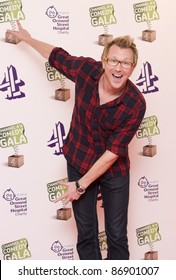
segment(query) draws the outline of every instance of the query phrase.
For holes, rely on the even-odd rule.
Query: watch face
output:
[[[77,188],[78,195],[79,193],[80,195],[84,193],[85,191],[85,189],[81,187]]]
[[[85,188],[79,185],[78,181],[76,181],[76,190],[79,195],[81,195],[85,192]]]

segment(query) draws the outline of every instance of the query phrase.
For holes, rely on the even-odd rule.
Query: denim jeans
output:
[[[97,198],[99,187],[100,187],[102,196],[105,218],[105,233],[106,231],[108,250],[107,255],[107,259],[114,260],[128,260],[129,256],[127,232],[127,217],[128,213],[129,191],[129,175],[125,176],[115,177],[108,179],[102,176],[91,184],[83,195],[79,199],[72,202],[73,210],[76,222],[78,232],[77,249],[80,260],[101,260],[102,258],[99,246],[98,232],[97,203]],[[68,181],[75,181],[80,179],[83,176],[69,164],[67,164],[68,176]]]

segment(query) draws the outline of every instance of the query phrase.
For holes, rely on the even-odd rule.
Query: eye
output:
[[[111,59],[111,62],[115,64],[119,61],[116,59]]]
[[[122,64],[124,65],[128,65],[126,66],[131,65],[131,63],[126,61],[123,61]]]

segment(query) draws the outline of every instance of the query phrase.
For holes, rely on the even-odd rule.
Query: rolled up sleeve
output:
[[[115,154],[120,156],[124,156],[127,154],[128,150],[128,146],[135,134],[144,116],[145,112],[145,106],[141,108],[139,109],[141,110],[136,110],[133,115],[130,115],[127,120],[123,123],[122,122],[121,127],[119,127],[111,133],[111,135],[108,140],[107,147],[107,149],[114,153]]]

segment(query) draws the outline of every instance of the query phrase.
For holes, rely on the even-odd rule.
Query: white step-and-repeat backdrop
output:
[[[174,2],[157,0],[146,1],[132,0],[89,0],[85,1],[79,0],[72,1],[51,0],[39,1],[16,0],[12,1],[0,1],[0,122],[0,219],[1,223],[0,236],[0,259],[11,260],[31,259],[52,260],[78,259],[76,248],[77,233],[71,203],[65,208],[61,202],[56,204],[52,202],[66,190],[58,184],[60,180],[67,180],[66,162],[62,153],[62,147],[68,131],[73,108],[74,96],[74,84],[48,65],[48,62],[35,51],[23,42],[17,42],[6,32],[7,28],[16,30],[16,18],[36,38],[64,48],[74,55],[91,56],[99,61],[104,45],[109,40],[118,36],[130,34],[134,39],[139,50],[139,62],[131,78],[144,95],[147,103],[147,110],[142,123],[130,145],[131,173],[129,216],[128,231],[131,259],[176,259],[175,245],[176,223],[175,213],[176,207],[175,199],[176,195],[175,178],[175,172],[176,136],[174,124],[176,99],[174,85],[174,74],[176,64],[174,26]],[[100,193],[96,204],[99,216],[99,237],[102,254],[105,259],[107,247],[103,218],[103,207]]]

